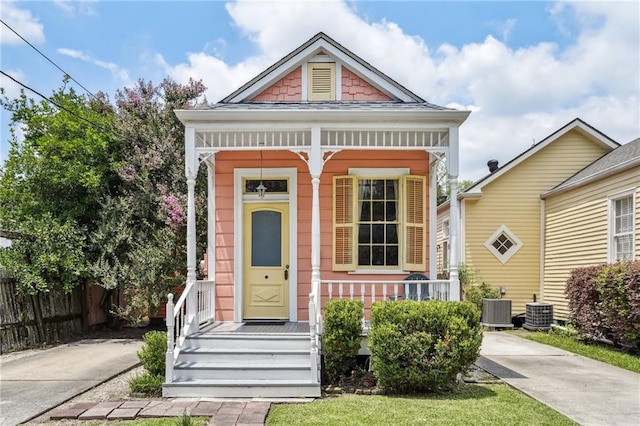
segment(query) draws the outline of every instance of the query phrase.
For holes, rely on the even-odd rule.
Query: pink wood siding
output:
[[[342,67],[342,101],[388,101],[392,100],[391,98],[373,86],[356,75],[345,67]]]
[[[221,152],[216,155],[216,275],[216,321],[233,321],[234,230],[233,215],[233,174],[235,168],[260,168],[259,152]],[[332,272],[332,188],[333,176],[347,174],[349,168],[410,168],[411,174],[428,176],[428,156],[427,152],[375,151],[344,151],[337,154],[326,163],[321,178],[320,194],[321,226],[321,279],[377,279],[382,277],[374,275],[350,275],[345,272]],[[298,320],[308,321],[308,295],[311,290],[311,204],[312,198],[311,181],[307,166],[296,154],[286,151],[267,151],[263,153],[264,168],[293,167],[298,168],[298,196],[297,203],[298,227],[298,246],[297,250],[298,262]],[[383,275],[384,279],[403,279],[405,275]]]
[[[267,102],[298,101],[302,101],[302,72],[300,66],[293,71],[256,96],[251,100],[258,102]]]

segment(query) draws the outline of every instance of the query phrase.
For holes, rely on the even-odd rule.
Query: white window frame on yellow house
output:
[[[406,168],[396,169],[349,169],[348,175],[333,176],[333,270],[354,273],[403,273],[413,271],[425,271],[427,267],[426,260],[427,246],[426,248],[428,230],[426,221],[428,216],[426,199],[427,189],[426,176],[410,175],[410,170]],[[361,180],[397,180],[398,184],[397,193],[396,220],[388,222],[384,221],[379,224],[398,224],[398,265],[359,265],[358,253],[359,237],[358,231],[361,221],[356,213],[358,209],[358,189]]]
[[[441,268],[442,272],[448,273],[449,269],[449,260],[450,256],[449,249],[449,223],[451,222],[447,219],[442,221],[442,244],[441,263],[442,261]]]
[[[619,261],[635,260],[635,219],[636,213],[635,208],[636,202],[634,188],[626,191],[609,196],[609,224],[608,228],[609,232],[608,245],[608,262],[613,263]],[[623,214],[618,211],[619,202],[623,200],[628,200],[630,211],[626,214],[629,216],[630,228],[620,229],[618,219]],[[621,257],[618,248],[618,240],[622,238],[630,238],[629,245],[630,250],[627,255]]]

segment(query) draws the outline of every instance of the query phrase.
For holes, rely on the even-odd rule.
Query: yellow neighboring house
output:
[[[504,298],[512,300],[512,316],[524,314],[527,302],[544,301],[543,281],[544,273],[544,203],[541,196],[554,188],[587,166],[621,145],[580,119],[575,119],[502,166],[490,161],[490,173],[458,196],[460,219],[460,249],[459,258],[465,265],[478,271],[481,280],[496,288],[503,288]],[[448,201],[438,207],[437,226],[437,265],[439,273],[446,274],[449,255],[448,227],[450,222],[449,211],[450,206]]]
[[[545,217],[543,286],[542,295],[543,300],[554,305],[554,318],[567,321],[569,313],[564,292],[566,280],[573,268],[608,262],[635,260],[640,259],[640,138],[618,148],[589,165],[556,187],[542,194],[542,204]]]

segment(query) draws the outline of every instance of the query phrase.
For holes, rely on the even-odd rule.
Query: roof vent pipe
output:
[[[492,159],[487,162],[487,165],[489,169],[490,173],[493,173],[499,169],[498,163],[499,164],[498,160]]]

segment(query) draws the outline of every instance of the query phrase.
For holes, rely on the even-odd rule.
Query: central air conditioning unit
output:
[[[553,320],[553,304],[534,302],[532,303],[526,303],[525,323],[523,327],[528,330],[539,331],[545,331],[549,329]]]
[[[483,326],[497,328],[512,328],[513,326],[511,316],[511,300],[505,299],[482,299],[482,318],[481,322]]]

